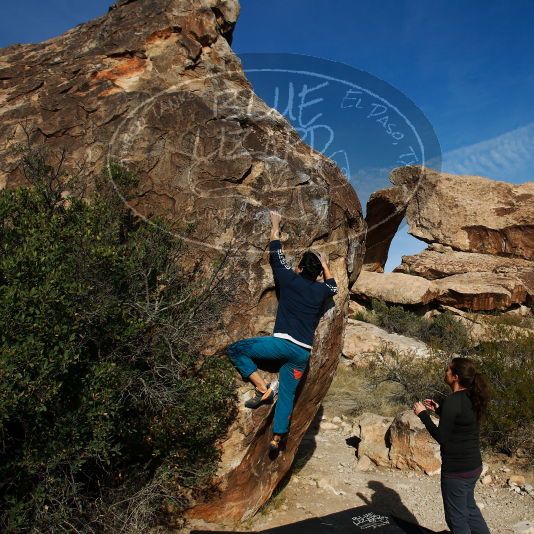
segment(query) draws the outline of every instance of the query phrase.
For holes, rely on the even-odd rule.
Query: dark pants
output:
[[[257,368],[255,361],[268,360],[276,360],[282,363],[279,373],[279,393],[275,408],[273,430],[274,434],[282,434],[287,433],[292,412],[295,394],[298,384],[306,369],[310,355],[309,350],[285,339],[272,336],[261,336],[241,340],[231,344],[227,348],[227,354],[244,379],[248,378]]]
[[[469,478],[447,478],[441,475],[441,491],[443,500],[446,523],[453,534],[489,534],[489,530],[485,521],[474,499],[474,491],[479,475]]]

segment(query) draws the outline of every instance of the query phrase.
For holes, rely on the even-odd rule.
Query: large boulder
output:
[[[390,303],[408,305],[416,305],[427,304],[435,298],[438,292],[433,283],[421,277],[408,275],[400,273],[388,273],[370,272],[362,270],[357,280],[351,287],[351,292],[355,297],[363,299],[377,299]]]
[[[359,459],[366,456],[377,465],[382,466],[390,466],[389,453],[389,445],[387,441],[387,432],[393,420],[393,417],[386,417],[371,413],[363,413],[354,421],[353,428],[355,436],[359,439],[357,453]]]
[[[370,413],[364,413],[355,420],[353,426],[353,432],[358,441],[357,455],[359,459],[367,457],[377,465],[395,467],[399,469],[406,469],[423,471],[430,476],[439,473],[441,469],[441,459],[439,445],[430,435],[420,420],[412,411],[408,410],[400,413],[393,418]]]
[[[474,272],[486,272],[512,275],[520,278],[534,290],[534,262],[514,257],[505,257],[495,255],[455,251],[448,247],[433,244],[419,254],[402,256],[402,263],[393,271],[408,274],[421,276],[429,280],[433,280],[453,275]]]
[[[427,345],[422,342],[409,337],[389,332],[373,324],[348,318],[345,330],[343,348],[343,355],[352,361],[355,366],[365,366],[368,362],[368,357],[381,351],[387,348],[393,350],[399,354],[408,355],[415,357],[426,357],[430,356],[431,352]]]
[[[475,311],[502,310],[518,304],[533,304],[534,289],[534,182],[517,185],[492,180],[478,176],[453,175],[418,166],[407,166],[394,169],[390,174],[391,187],[373,193],[367,205],[366,219],[369,225],[364,262],[364,271],[352,289],[355,295],[361,298],[379,298],[391,303],[406,305],[423,305],[435,302]],[[427,250],[415,255],[404,257],[394,273],[380,276],[387,259],[389,247],[403,217],[407,220],[411,234],[429,243]],[[413,278],[395,277],[397,273]]]
[[[128,204],[140,217],[161,216],[171,225],[179,238],[186,235],[190,253],[181,258],[184,266],[206,279],[229,252],[224,273],[238,274],[233,299],[221,315],[225,327],[206,344],[205,354],[220,352],[235,339],[272,333],[277,303],[276,294],[268,262],[269,208],[280,209],[285,221],[283,240],[289,261],[294,263],[308,246],[320,248],[328,255],[339,288],[334,307],[319,325],[308,374],[297,401],[286,451],[274,461],[267,460],[266,451],[271,434],[272,410],[268,406],[252,414],[243,410],[219,444],[222,457],[213,485],[216,490],[203,502],[198,501],[189,514],[206,520],[233,521],[252,516],[267,499],[288,470],[301,439],[327,391],[341,354],[349,285],[356,279],[362,262],[365,227],[357,195],[333,162],[304,144],[287,121],[255,95],[230,44],[239,9],[238,0],[121,0],[103,17],[77,27],[63,35],[39,44],[12,46],[0,51],[0,187],[14,187],[26,184],[16,148],[27,141],[46,149],[51,157],[61,158],[64,171],[78,174],[90,193],[94,177],[113,159],[128,165],[140,178],[137,197]]]
[[[439,446],[436,441],[432,438],[419,418],[410,410],[398,414],[393,421],[389,429],[389,438],[390,444],[389,456],[392,466],[401,469],[412,469],[424,471],[427,474],[432,475],[441,471],[441,460]]]
[[[492,180],[484,177],[444,173],[418,166],[409,166],[394,169],[389,177],[393,184],[405,191],[411,192],[407,206],[406,215],[411,235],[430,243],[435,242],[450,246],[455,250],[519,257],[532,260],[534,256],[534,181],[519,185]]]
[[[481,272],[473,272],[454,275],[437,280],[432,283],[438,290],[438,302],[459,308],[476,311],[505,310],[514,305],[531,301],[531,296],[524,283],[518,278],[512,275]]]
[[[532,302],[532,288],[516,275],[487,272],[470,272],[462,274],[457,274],[434,280],[428,280],[422,277],[397,272],[389,273],[366,272],[362,270],[356,282],[351,288],[352,295],[361,300],[378,299],[394,305],[422,306],[430,304],[443,304],[453,306],[457,308],[478,311],[505,310],[515,305]]]
[[[441,283],[442,288],[447,287],[451,290],[441,302],[454,302],[462,307],[469,307],[468,299],[461,295],[465,293],[462,287],[467,290],[475,300],[473,309],[496,309],[516,303],[522,303],[531,304],[534,300],[534,261],[513,257],[506,257],[494,255],[456,251],[438,244],[433,244],[423,251],[415,255],[403,256],[401,265],[393,270],[396,272],[421,276],[429,280],[435,280],[449,277],[448,281]],[[477,297],[475,287],[480,287],[481,282],[486,287],[486,291],[482,290]],[[493,286],[497,290],[492,290],[489,286]],[[463,276],[453,278],[456,274]]]

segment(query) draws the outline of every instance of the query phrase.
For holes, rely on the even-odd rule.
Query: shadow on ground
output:
[[[265,530],[257,531],[257,534],[332,534],[368,532],[375,534],[435,534],[434,532],[416,524],[382,512],[371,506],[363,506],[324,516],[311,518],[294,523]],[[207,531],[194,530],[190,534],[199,534]],[[388,489],[389,492],[394,492]]]

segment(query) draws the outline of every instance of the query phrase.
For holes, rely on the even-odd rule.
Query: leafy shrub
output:
[[[445,353],[437,352],[428,357],[418,357],[408,352],[400,353],[387,346],[383,346],[381,350],[370,359],[368,371],[370,383],[377,387],[386,382],[393,382],[402,387],[393,390],[389,395],[389,402],[408,408],[416,401],[426,398],[440,399],[449,391],[443,379],[449,358]]]
[[[47,164],[45,154],[26,153],[21,164],[32,187],[0,191],[0,385],[0,436],[2,443],[0,467],[0,530],[7,532],[118,532],[143,532],[162,521],[166,510],[180,511],[187,503],[189,494],[202,486],[214,469],[218,454],[215,445],[233,418],[234,372],[225,359],[198,357],[198,347],[218,324],[221,307],[231,296],[222,278],[200,282],[178,268],[178,257],[186,252],[183,243],[174,239],[161,220],[151,225],[135,219],[103,176],[97,180],[96,193],[89,199],[73,194],[75,183]],[[113,180],[128,198],[136,178],[123,167],[111,165]]]
[[[420,339],[435,348],[451,354],[467,354],[472,345],[471,339],[465,325],[452,317],[450,313],[443,313],[423,323]]]
[[[373,299],[372,304],[372,309],[374,313],[374,322],[379,326],[390,332],[408,336],[410,337],[419,338],[424,324],[426,327],[426,321],[414,313],[406,310],[400,306],[390,306],[381,301]]]
[[[495,325],[487,340],[466,350],[468,356],[476,361],[480,370],[487,376],[491,387],[492,397],[485,417],[481,426],[481,437],[484,444],[496,450],[510,454],[521,448],[532,461],[534,457],[534,377],[534,333],[519,333],[501,325]],[[371,359],[367,373],[369,384],[377,389],[387,382],[398,384],[401,388],[389,391],[389,402],[393,405],[408,408],[417,400],[432,398],[439,400],[451,392],[443,380],[444,374],[450,355],[445,352],[437,351],[431,358],[416,358],[408,354],[400,354],[389,347],[385,347]],[[377,404],[371,394],[371,408]],[[360,407],[363,412],[368,407]],[[388,415],[382,409],[381,413]]]
[[[428,344],[433,348],[441,350],[451,354],[466,354],[472,344],[469,334],[465,325],[455,319],[448,313],[443,313],[432,319],[425,318],[405,309],[401,306],[390,306],[381,301],[372,300],[372,308],[374,313],[372,319],[374,323],[388,331],[418,339]]]
[[[369,322],[370,317],[368,313],[360,310],[350,315],[349,314],[349,318],[355,320],[365,322]]]
[[[534,333],[520,333],[509,331],[504,336],[501,330],[507,327],[496,325],[492,338],[479,344],[473,351],[472,355],[479,363],[481,368],[488,378],[492,388],[492,398],[485,422],[484,441],[489,445],[507,453],[512,453],[521,447],[530,459],[534,458]]]

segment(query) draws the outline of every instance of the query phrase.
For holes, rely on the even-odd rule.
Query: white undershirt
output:
[[[299,341],[295,339],[290,335],[285,333],[273,333],[273,336],[285,339],[287,339],[296,344],[304,347],[312,350],[312,346],[309,345]]]

